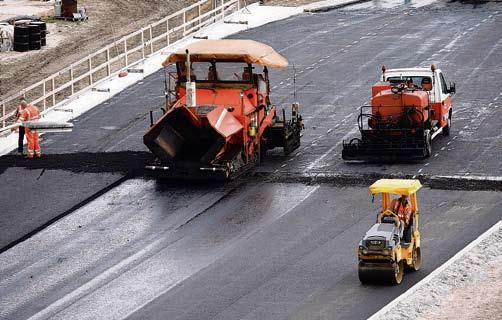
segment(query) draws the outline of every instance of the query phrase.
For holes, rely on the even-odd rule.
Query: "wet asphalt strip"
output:
[[[24,241],[44,229],[113,189],[125,181],[134,178],[152,179],[151,175],[147,175],[144,169],[144,164],[154,159],[149,152],[125,152],[95,153],[57,154],[39,160],[35,162],[12,155],[3,157],[1,171],[3,166],[26,168],[32,170],[42,170],[39,177],[47,170],[63,170],[78,173],[117,173],[122,176],[74,205],[70,208],[59,214],[18,238],[11,241],[0,248],[1,253]],[[421,175],[419,176],[375,173],[349,174],[322,172],[316,173],[289,172],[275,173],[255,172],[252,171],[231,183],[261,182],[282,183],[297,183],[307,185],[327,184],[339,187],[358,186],[365,187],[379,179],[387,178],[418,179],[425,185],[433,189],[475,191],[502,191],[502,178],[496,177],[489,179],[482,177],[473,177]],[[189,184],[192,182],[172,181],[163,181],[168,184]]]

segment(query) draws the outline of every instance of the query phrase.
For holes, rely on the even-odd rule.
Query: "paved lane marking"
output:
[[[329,155],[337,148],[341,145],[343,141],[354,134],[359,130],[357,126],[351,130],[340,140],[323,154],[309,165],[303,172],[304,173],[313,169],[314,168]]]

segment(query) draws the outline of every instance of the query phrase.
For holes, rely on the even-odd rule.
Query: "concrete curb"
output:
[[[352,0],[343,3],[333,4],[322,5],[323,1],[309,5],[305,6],[304,11],[305,12],[311,13],[326,12],[333,10],[339,9],[345,7],[356,4],[363,3],[371,1],[372,0]]]
[[[422,287],[433,280],[435,278],[440,276],[442,272],[451,266],[465,255],[469,251],[471,250],[477,245],[501,228],[502,228],[502,220],[501,220],[489,229],[474,240],[461,250],[455,254],[455,255],[416,284],[405,292],[396,298],[377,312],[367,319],[369,320],[386,319],[383,317],[402,301],[406,299],[413,294]]]

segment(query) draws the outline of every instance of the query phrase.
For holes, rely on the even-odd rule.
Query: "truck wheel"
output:
[[[450,113],[447,120],[447,125],[444,127],[442,132],[444,136],[449,136],[450,134],[452,120],[451,119],[451,113]]]
[[[420,247],[414,247],[412,253],[412,264],[410,269],[413,271],[419,271],[421,267],[421,252]]]
[[[432,154],[432,141],[431,137],[430,130],[426,130],[424,134],[425,155],[426,157],[430,157]]]
[[[394,269],[394,273],[393,284],[398,285],[401,283],[404,275],[404,264],[403,260],[400,261],[396,263],[395,264]]]

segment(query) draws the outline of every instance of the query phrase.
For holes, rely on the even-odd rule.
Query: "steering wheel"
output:
[[[399,216],[391,210],[390,209],[386,209],[385,211],[380,214],[379,220],[380,224],[385,216],[386,217],[389,216],[394,218],[395,223],[396,227],[399,227],[401,222]]]

